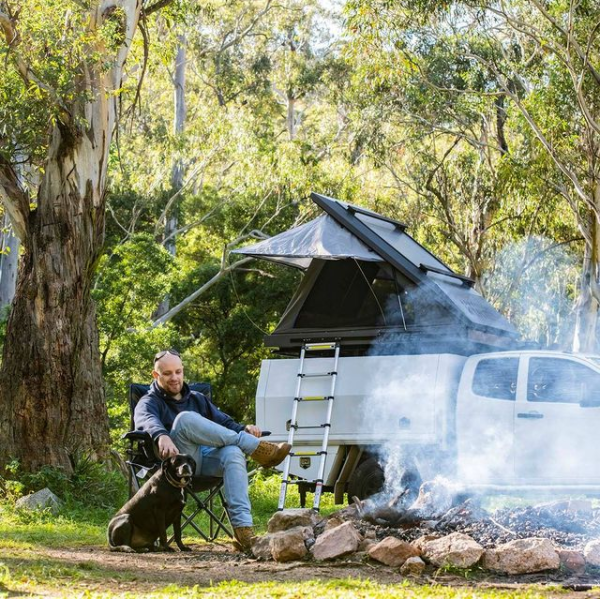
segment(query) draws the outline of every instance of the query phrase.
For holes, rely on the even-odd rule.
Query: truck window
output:
[[[534,402],[567,403],[578,404],[585,398],[592,394],[597,394],[600,389],[600,374],[582,364],[573,361],[551,358],[531,358],[529,362],[529,371],[527,389],[527,401]]]
[[[475,394],[491,398],[505,400],[515,400],[516,395],[518,368],[518,358],[491,358],[481,360],[477,365],[474,375],[472,389]]]

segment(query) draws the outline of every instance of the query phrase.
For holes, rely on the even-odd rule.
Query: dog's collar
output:
[[[183,488],[189,485],[191,481],[191,476],[187,481],[183,482],[174,478],[169,474],[168,470],[165,470],[165,477],[169,483],[170,484],[175,487],[179,488]]]

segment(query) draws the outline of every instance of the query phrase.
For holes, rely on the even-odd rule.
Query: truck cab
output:
[[[457,395],[456,423],[457,479],[471,488],[492,489],[496,488],[521,490],[550,489],[581,492],[600,489],[600,461],[598,457],[598,431],[600,427],[600,357],[553,351],[514,351],[469,356],[464,366]]]

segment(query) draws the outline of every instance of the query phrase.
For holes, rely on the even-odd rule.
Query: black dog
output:
[[[181,542],[181,515],[185,502],[184,488],[189,484],[196,467],[195,460],[188,455],[180,454],[162,462],[161,467],[117,513],[108,525],[108,540],[111,551],[173,551],[167,544],[167,528],[173,524],[174,539],[181,551],[192,551]],[[158,548],[155,546],[158,539]]]

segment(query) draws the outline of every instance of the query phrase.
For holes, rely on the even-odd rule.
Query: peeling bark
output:
[[[51,132],[44,172],[37,195],[37,208],[30,211],[26,196],[11,195],[12,174],[8,165],[0,163],[0,190],[3,200],[17,217],[16,228],[24,245],[13,308],[8,324],[0,378],[0,463],[17,457],[25,470],[33,471],[44,465],[58,466],[70,471],[77,456],[85,454],[99,459],[108,455],[108,420],[103,389],[94,306],[90,295],[95,267],[101,253],[104,237],[106,199],[105,192],[109,148],[116,120],[116,99],[113,91],[120,88],[123,68],[136,27],[141,7],[141,0],[108,0],[91,5],[90,28],[100,27],[104,19],[119,19],[119,46],[112,49],[95,47],[91,49],[113,59],[112,68],[105,71],[97,64],[83,65],[79,81],[81,94],[68,108]]]

